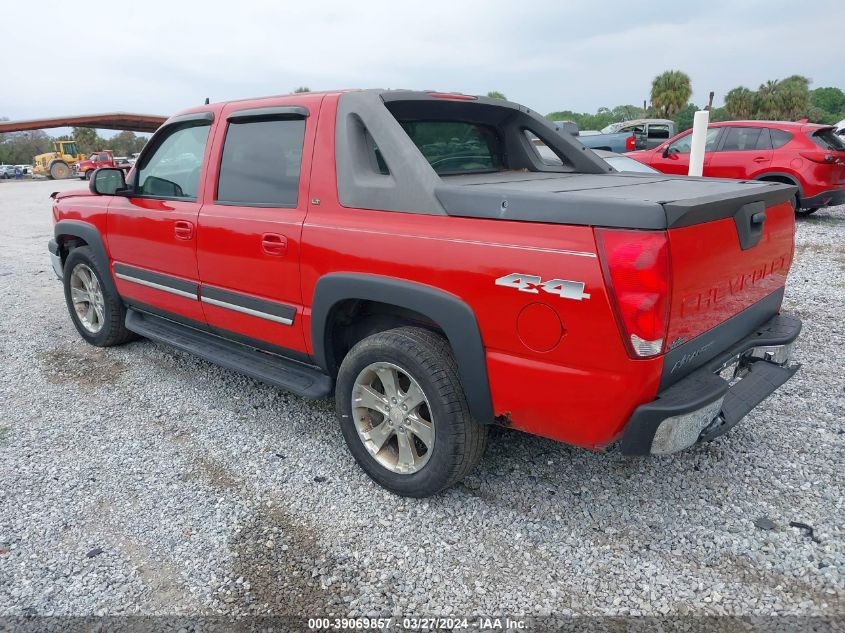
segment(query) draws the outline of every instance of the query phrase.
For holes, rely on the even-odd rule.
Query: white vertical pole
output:
[[[703,173],[704,156],[706,143],[707,129],[709,118],[709,110],[695,111],[694,117],[688,175],[700,177]]]

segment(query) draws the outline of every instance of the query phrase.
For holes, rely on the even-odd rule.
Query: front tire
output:
[[[486,445],[487,427],[472,419],[458,375],[457,366],[446,339],[432,332],[418,327],[402,327],[372,335],[356,344],[343,360],[337,379],[336,406],[342,432],[349,448],[358,463],[371,478],[386,489],[403,496],[424,497],[435,494],[461,480],[478,464]]]
[[[134,334],[125,328],[126,309],[118,295],[110,290],[103,281],[105,277],[103,272],[96,263],[91,247],[83,246],[72,250],[66,260],[63,270],[63,280],[66,302],[72,320],[81,337],[94,346],[105,347],[123,344],[135,338]]]

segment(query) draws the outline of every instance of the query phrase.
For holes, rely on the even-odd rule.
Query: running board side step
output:
[[[126,328],[146,338],[167,344],[221,366],[291,392],[304,398],[315,399],[326,397],[333,392],[333,380],[315,368],[268,353],[192,328],[155,316],[128,308],[125,323]]]

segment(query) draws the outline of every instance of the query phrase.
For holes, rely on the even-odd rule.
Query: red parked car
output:
[[[793,203],[798,213],[809,214],[821,207],[845,204],[845,141],[835,134],[833,127],[801,122],[731,121],[710,124],[708,128],[703,175],[709,177],[781,182],[799,187]],[[627,155],[664,173],[684,175],[688,173],[691,138],[690,129],[654,149],[632,152]]]
[[[794,246],[793,186],[619,172],[533,111],[503,100],[452,94],[378,90],[301,94],[200,106],[171,118],[152,137],[128,177],[120,169],[98,168],[85,190],[55,194],[55,232],[49,246],[55,272],[63,282],[69,314],[82,338],[96,346],[117,345],[138,335],[170,345],[308,398],[335,396],[339,427],[354,457],[373,479],[394,492],[418,497],[434,493],[464,477],[482,456],[489,424],[499,424],[597,450],[619,438],[625,454],[671,453],[723,434],[796,372],[789,355],[802,323],[779,313]],[[557,160],[546,161],[533,140],[541,140]]]

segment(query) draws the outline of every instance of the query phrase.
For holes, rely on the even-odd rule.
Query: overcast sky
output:
[[[227,3],[149,0],[12,2],[3,3],[0,26],[4,67],[0,77],[0,116],[21,119],[54,115],[125,111],[168,115],[209,98],[213,101],[290,92],[302,84],[314,90],[348,87],[380,87],[431,89],[479,94],[494,89],[543,113],[565,109],[594,112],[598,107],[641,102],[648,97],[651,78],[665,69],[680,69],[692,76],[694,102],[703,106],[711,89],[720,104],[726,91],[739,84],[755,88],[763,81],[798,73],[812,78],[812,87],[835,85],[845,89],[845,4],[844,0],[659,2],[581,0],[563,1],[358,0],[328,1],[242,0]]]

